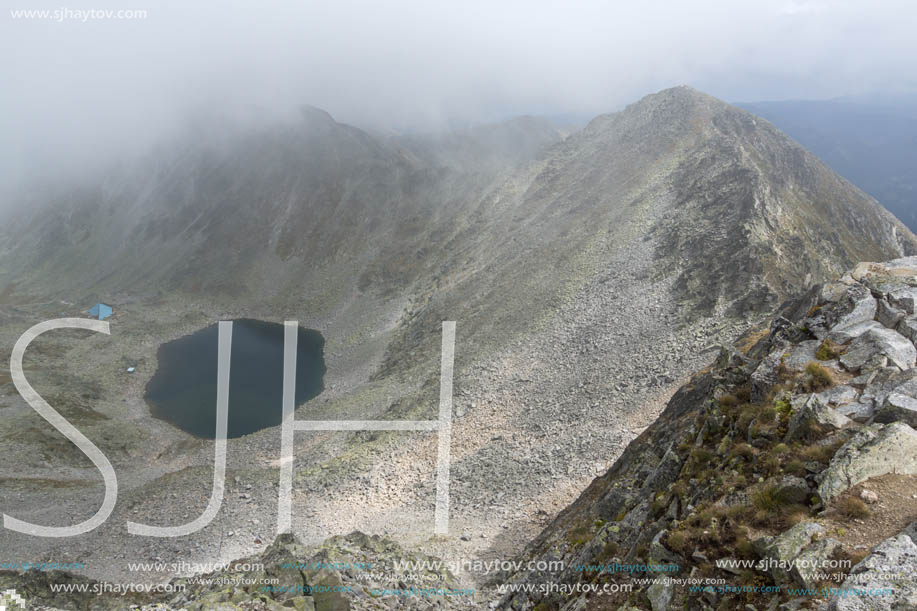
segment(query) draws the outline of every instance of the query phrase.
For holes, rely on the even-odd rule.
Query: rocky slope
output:
[[[917,135],[917,105],[911,100],[896,104],[869,98],[842,99],[828,100],[781,101],[746,103],[739,106],[756,115],[766,118],[823,160],[840,174],[876,198],[911,229],[917,228],[917,201],[914,196],[917,188],[911,169],[914,165],[912,144]]]
[[[631,443],[615,464],[549,525],[528,549],[525,559],[564,562],[564,570],[523,572],[500,577],[517,584],[637,584],[633,592],[587,598],[527,593],[507,594],[499,607],[509,609],[776,609],[814,608],[837,609],[906,609],[917,604],[917,375],[914,325],[917,320],[917,257],[880,264],[864,263],[838,280],[817,286],[783,307],[768,329],[747,334],[734,346],[723,346],[713,366],[697,374],[676,393],[657,421]],[[678,566],[677,572],[664,575],[652,569],[627,573],[608,569],[613,565]],[[848,591],[846,596],[832,596],[822,588]],[[733,560],[752,562],[746,567],[723,564]],[[870,592],[887,588],[892,593],[877,595]],[[704,583],[717,584],[702,592]]]
[[[257,556],[242,559],[215,573],[173,579],[166,594],[55,595],[48,586],[63,583],[99,587],[99,583],[61,571],[0,572],[0,588],[13,588],[36,609],[118,609],[130,604],[142,609],[424,609],[428,608],[583,609],[780,609],[815,608],[833,611],[912,608],[917,600],[917,370],[917,256],[881,264],[863,263],[838,280],[817,286],[783,306],[768,328],[749,332],[733,346],[723,346],[715,361],[677,392],[657,421],[629,445],[617,462],[552,522],[516,563],[552,563],[560,569],[501,573],[482,589],[467,586],[436,559],[384,539],[355,533],[308,548],[286,534]],[[550,584],[553,588],[600,588],[592,596],[542,592],[539,587]],[[662,575],[648,567],[676,567]],[[521,590],[502,595],[508,584]]]
[[[123,539],[126,520],[165,525],[200,514],[211,486],[212,447],[150,417],[142,392],[156,368],[157,346],[225,318],[296,319],[326,336],[326,392],[299,409],[298,418],[425,419],[436,413],[441,321],[457,320],[451,533],[446,539],[431,538],[436,436],[422,433],[297,434],[293,531],[305,544],[357,530],[390,536],[442,557],[502,558],[517,551],[618,456],[626,443],[649,422],[685,377],[709,360],[703,350],[715,341],[729,341],[788,297],[863,260],[884,260],[917,252],[916,238],[878,205],[764,121],[687,87],[648,96],[619,113],[604,115],[562,141],[536,121],[513,123],[497,138],[474,133],[443,142],[410,143],[366,134],[309,108],[298,125],[189,144],[94,183],[48,195],[50,201],[4,222],[0,231],[0,347],[7,353],[22,332],[40,320],[83,313],[82,304],[105,300],[116,306],[111,338],[59,334],[36,343],[26,359],[30,382],[111,457],[119,476],[120,500],[108,524],[85,536],[65,541],[29,540],[0,529],[0,543],[10,562],[49,558],[85,562],[87,575],[99,579],[163,580],[171,574],[129,572],[130,561],[224,561],[261,552],[274,537],[279,433],[274,428],[229,442],[229,477],[225,506],[212,524],[188,540]],[[97,472],[30,410],[1,376],[0,497],[8,514],[41,523],[66,524],[94,513],[102,496]],[[491,145],[510,149],[488,157]]]

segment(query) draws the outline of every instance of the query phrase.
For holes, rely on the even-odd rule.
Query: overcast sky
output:
[[[914,89],[917,72],[917,3],[910,1],[717,0],[559,1],[522,0],[292,1],[82,1],[4,0],[5,13],[0,14],[0,76],[0,174],[7,175],[39,163],[50,168],[147,147],[153,139],[179,131],[190,116],[213,115],[276,117],[306,102],[326,109],[340,121],[381,128],[423,128],[452,122],[485,121],[516,114],[597,113],[615,110],[649,92],[685,82],[729,101],[830,97],[872,91]],[[14,18],[10,11],[63,9],[146,11],[143,19]]]

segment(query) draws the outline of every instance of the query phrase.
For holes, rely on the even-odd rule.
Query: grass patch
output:
[[[813,361],[808,364],[805,370],[807,377],[803,385],[808,392],[818,392],[834,385],[834,380],[829,370],[822,365]]]
[[[780,472],[782,464],[779,458],[773,455],[769,455],[760,461],[760,469],[765,475],[770,476],[775,475]]]
[[[864,519],[870,516],[870,512],[865,502],[853,496],[845,496],[835,504],[835,508],[840,514],[849,519]]]
[[[715,457],[714,452],[702,447],[698,447],[692,451],[686,463],[685,468],[686,473],[690,476],[695,476],[706,470]]]
[[[757,452],[752,446],[744,442],[739,442],[734,445],[731,451],[731,455],[734,457],[738,457],[749,462],[756,456]]]
[[[837,451],[845,441],[841,440],[830,444],[817,444],[806,446],[800,450],[800,455],[804,460],[809,461],[817,462],[825,464],[829,463]]]
[[[676,531],[674,532],[669,532],[666,537],[665,544],[668,549],[683,555],[688,555],[688,551],[689,540],[687,534],[682,531]]]
[[[759,412],[758,419],[762,423],[767,424],[772,423],[776,420],[777,412],[776,408],[772,407],[765,407]]]
[[[837,359],[845,351],[845,347],[831,340],[826,338],[819,346],[816,350],[815,355],[818,360],[823,361],[829,361]]]
[[[619,549],[619,545],[614,541],[609,540],[604,545],[601,551],[596,558],[596,563],[603,564],[608,560],[614,557],[617,553]]]
[[[716,506],[698,511],[687,518],[676,528],[667,534],[664,543],[667,548],[689,559],[694,550],[699,550],[711,560],[727,556],[739,555],[744,558],[756,558],[752,545],[749,541],[747,530],[743,524],[751,514],[751,508],[744,506],[736,506],[728,507]]]
[[[775,513],[779,511],[787,505],[787,501],[776,486],[772,485],[764,485],[759,487],[752,492],[751,497],[753,507],[759,511],[769,513]]]
[[[797,459],[788,461],[784,468],[785,472],[789,474],[801,477],[805,476],[808,473],[803,462]]]
[[[592,531],[589,525],[580,525],[570,530],[567,535],[567,542],[572,546],[576,547],[584,544],[591,540],[592,536]]]
[[[774,405],[780,422],[781,426],[786,426],[792,416],[793,410],[791,403],[785,399],[781,399],[776,401]]]
[[[759,408],[753,405],[750,405],[741,411],[736,421],[736,425],[739,431],[744,434],[747,430],[752,421],[756,418]]]
[[[736,342],[735,346],[742,354],[746,354],[762,339],[768,336],[771,333],[769,327],[762,327],[757,329],[748,331]]]
[[[688,491],[688,485],[683,481],[680,480],[671,486],[671,494],[677,497],[683,501]]]
[[[861,562],[870,554],[870,550],[853,550],[846,553],[847,558],[851,561],[851,567],[855,566]]]
[[[744,384],[746,385],[741,386],[735,390],[735,395],[741,403],[746,403],[750,402],[751,398],[751,388],[749,384]]]
[[[769,484],[757,487],[750,495],[752,506],[755,512],[751,520],[759,526],[786,528],[793,525],[809,517],[809,510],[802,505],[793,503],[791,499],[787,498],[776,486]]]

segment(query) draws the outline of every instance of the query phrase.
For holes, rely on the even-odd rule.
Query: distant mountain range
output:
[[[904,97],[883,99],[877,96],[815,101],[777,101],[742,103],[736,105],[768,120],[819,157],[840,174],[874,197],[913,230],[917,229],[917,99]]]

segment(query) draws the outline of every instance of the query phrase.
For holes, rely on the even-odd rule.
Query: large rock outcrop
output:
[[[901,533],[884,541],[874,548],[869,555],[851,569],[849,576],[839,588],[846,591],[844,595],[833,597],[829,607],[830,611],[898,611],[917,608],[917,523],[915,523]],[[870,596],[869,592],[878,590],[883,594]]]
[[[828,501],[857,484],[870,478],[889,473],[917,475],[917,432],[904,422],[894,422],[886,425],[876,424],[867,427],[858,433],[839,450],[832,459],[828,468],[822,475],[822,481],[819,486],[818,491],[823,500]]]
[[[691,591],[678,583],[655,581],[649,571],[638,576],[648,579],[631,594],[618,596],[620,607],[651,608],[657,611],[687,608],[740,608],[750,601],[757,608],[773,608],[773,604],[799,604],[784,595],[747,593],[742,587],[772,584],[789,588],[822,589],[829,573],[822,569],[855,552],[839,532],[819,524],[829,515],[835,524],[848,518],[834,505],[854,486],[873,477],[894,474],[917,477],[917,434],[911,425],[910,405],[917,382],[913,340],[903,325],[914,306],[911,289],[917,286],[917,259],[909,258],[882,264],[863,264],[837,281],[818,286],[783,307],[766,334],[756,341],[740,340],[741,351],[725,346],[709,371],[697,375],[677,392],[657,421],[631,443],[609,472],[595,480],[580,498],[557,517],[528,550],[526,558],[565,561],[565,570],[552,573],[534,571],[505,576],[513,582],[621,583],[617,577],[581,568],[609,563],[646,564],[672,553],[683,559],[680,576],[722,576],[734,590]],[[849,573],[830,573],[833,586],[873,569],[885,558],[899,574],[913,574],[912,540],[903,534],[877,544],[868,557]],[[825,600],[838,609],[910,608],[913,590],[907,577],[895,597],[861,596]],[[561,595],[516,592],[503,598],[501,609],[559,609],[569,602]],[[869,514],[850,498],[843,507],[852,516]],[[741,567],[722,563],[738,559],[752,563]],[[863,493],[868,502],[876,503],[875,494]]]

